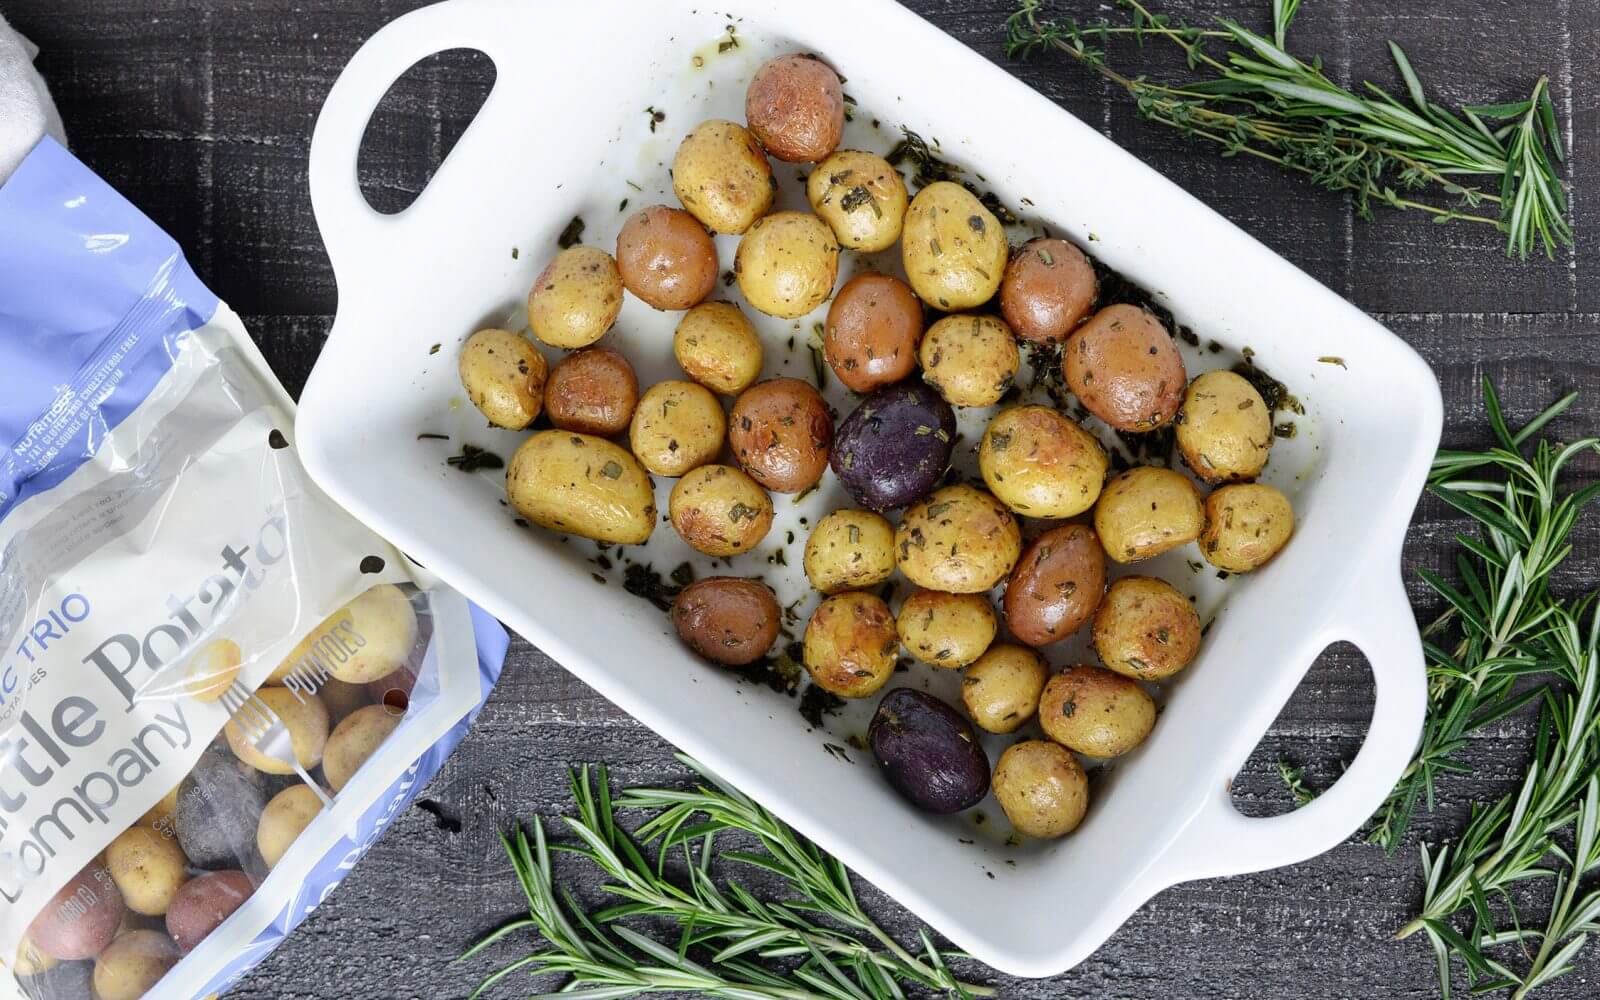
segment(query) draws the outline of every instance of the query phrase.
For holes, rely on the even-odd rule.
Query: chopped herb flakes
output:
[[[584,220],[579,216],[574,216],[558,236],[557,242],[559,248],[566,249],[580,243],[585,226]]]
[[[500,469],[504,467],[504,460],[497,454],[470,444],[463,444],[461,452],[446,459],[448,465],[463,472],[474,472],[484,469]]]

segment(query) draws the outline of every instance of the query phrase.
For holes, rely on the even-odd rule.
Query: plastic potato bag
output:
[[[505,631],[328,501],[308,479],[293,451],[293,406],[233,312],[200,283],[172,240],[57,144],[46,138],[0,190],[0,950],[22,993],[43,1000],[133,1000],[138,997],[197,997],[221,991],[269,951],[326,895],[436,771],[488,694],[506,650]],[[287,729],[291,750],[277,757],[229,712],[252,693]],[[307,778],[334,797],[329,808]]]

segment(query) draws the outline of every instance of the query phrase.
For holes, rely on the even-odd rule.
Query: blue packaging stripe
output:
[[[186,335],[211,320],[219,300],[199,281],[170,237],[55,141],[46,137],[0,189],[0,520],[21,500],[56,486],[91,457],[107,435],[146,399],[171,368]],[[25,232],[26,239],[5,236]]]

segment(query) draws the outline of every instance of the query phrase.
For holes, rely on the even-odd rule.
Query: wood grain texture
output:
[[[1451,101],[1500,101],[1524,95],[1538,72],[1549,72],[1567,140],[1578,246],[1552,262],[1507,262],[1498,233],[1388,213],[1371,223],[1354,219],[1347,202],[1255,162],[1231,161],[1137,120],[1122,96],[1062,59],[1005,60],[1000,26],[1011,6],[999,0],[911,0],[912,8],[1117,141],[1409,340],[1436,368],[1445,394],[1447,444],[1482,443],[1479,377],[1493,376],[1517,420],[1570,388],[1589,392],[1555,430],[1568,436],[1600,426],[1600,226],[1600,161],[1593,156],[1600,129],[1600,9],[1584,0],[1306,0],[1293,36],[1300,50],[1321,53],[1335,79],[1396,85],[1383,42],[1398,39],[1437,95]],[[5,0],[5,14],[44,48],[38,63],[55,90],[76,152],[182,242],[201,276],[242,314],[283,380],[298,393],[330,324],[338,298],[305,193],[308,138],[320,101],[345,61],[377,26],[416,4],[407,0]],[[495,834],[521,817],[563,809],[568,764],[606,759],[621,783],[674,782],[685,774],[664,743],[519,639],[500,685],[469,737],[424,794],[465,828],[449,833],[426,811],[411,809],[327,903],[232,995],[251,998],[460,997],[510,944],[466,968],[447,964],[473,937],[516,913],[519,901]],[[1392,858],[1356,840],[1294,869],[1179,886],[1151,901],[1090,961],[1052,982],[996,981],[1005,997],[1433,997],[1433,961],[1422,941],[1390,942],[1419,899],[1415,844],[1459,830],[1468,800],[1498,794],[1513,785],[1527,757],[1530,721],[1513,717],[1476,736],[1464,758],[1474,771],[1443,783],[1438,811],[1415,824],[1407,849]],[[1313,668],[1234,783],[1235,798],[1247,813],[1281,812],[1290,802],[1273,768],[1281,757],[1304,765],[1312,787],[1327,787],[1359,746],[1371,711],[1371,681],[1360,655],[1337,647]],[[375,121],[362,170],[371,199],[382,208],[406,204],[469,121],[488,84],[473,58],[449,53],[416,70],[394,91]],[[1406,555],[1408,566],[1447,570],[1459,518],[1426,501],[1417,513]],[[1600,530],[1592,519],[1582,524],[1561,585],[1577,587],[1600,577]],[[1181,14],[1217,10],[1260,25],[1266,0],[1174,0],[1159,6]],[[1600,981],[1600,947],[1591,947],[1576,972],[1540,995],[1592,998]],[[868,906],[895,932],[912,933],[914,920],[865,885]],[[1058,8],[1088,19],[1103,7],[1097,0],[1059,0]],[[1425,616],[1433,602],[1412,579],[1411,593]],[[578,879],[579,894],[593,898],[593,880]]]

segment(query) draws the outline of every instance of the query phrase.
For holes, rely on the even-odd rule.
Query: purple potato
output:
[[[935,389],[918,380],[908,380],[874,391],[839,425],[830,462],[835,473],[858,505],[881,512],[913,503],[931,492],[948,469],[955,442],[956,419],[952,408]]]
[[[944,814],[966,809],[982,800],[989,790],[991,770],[989,762],[971,722],[952,707],[925,692],[901,687],[882,697],[867,733],[873,753],[892,786],[912,804],[926,811]]]
[[[92,985],[93,961],[64,961],[35,975],[17,977],[17,981],[25,995],[32,1000],[95,1000]]]

